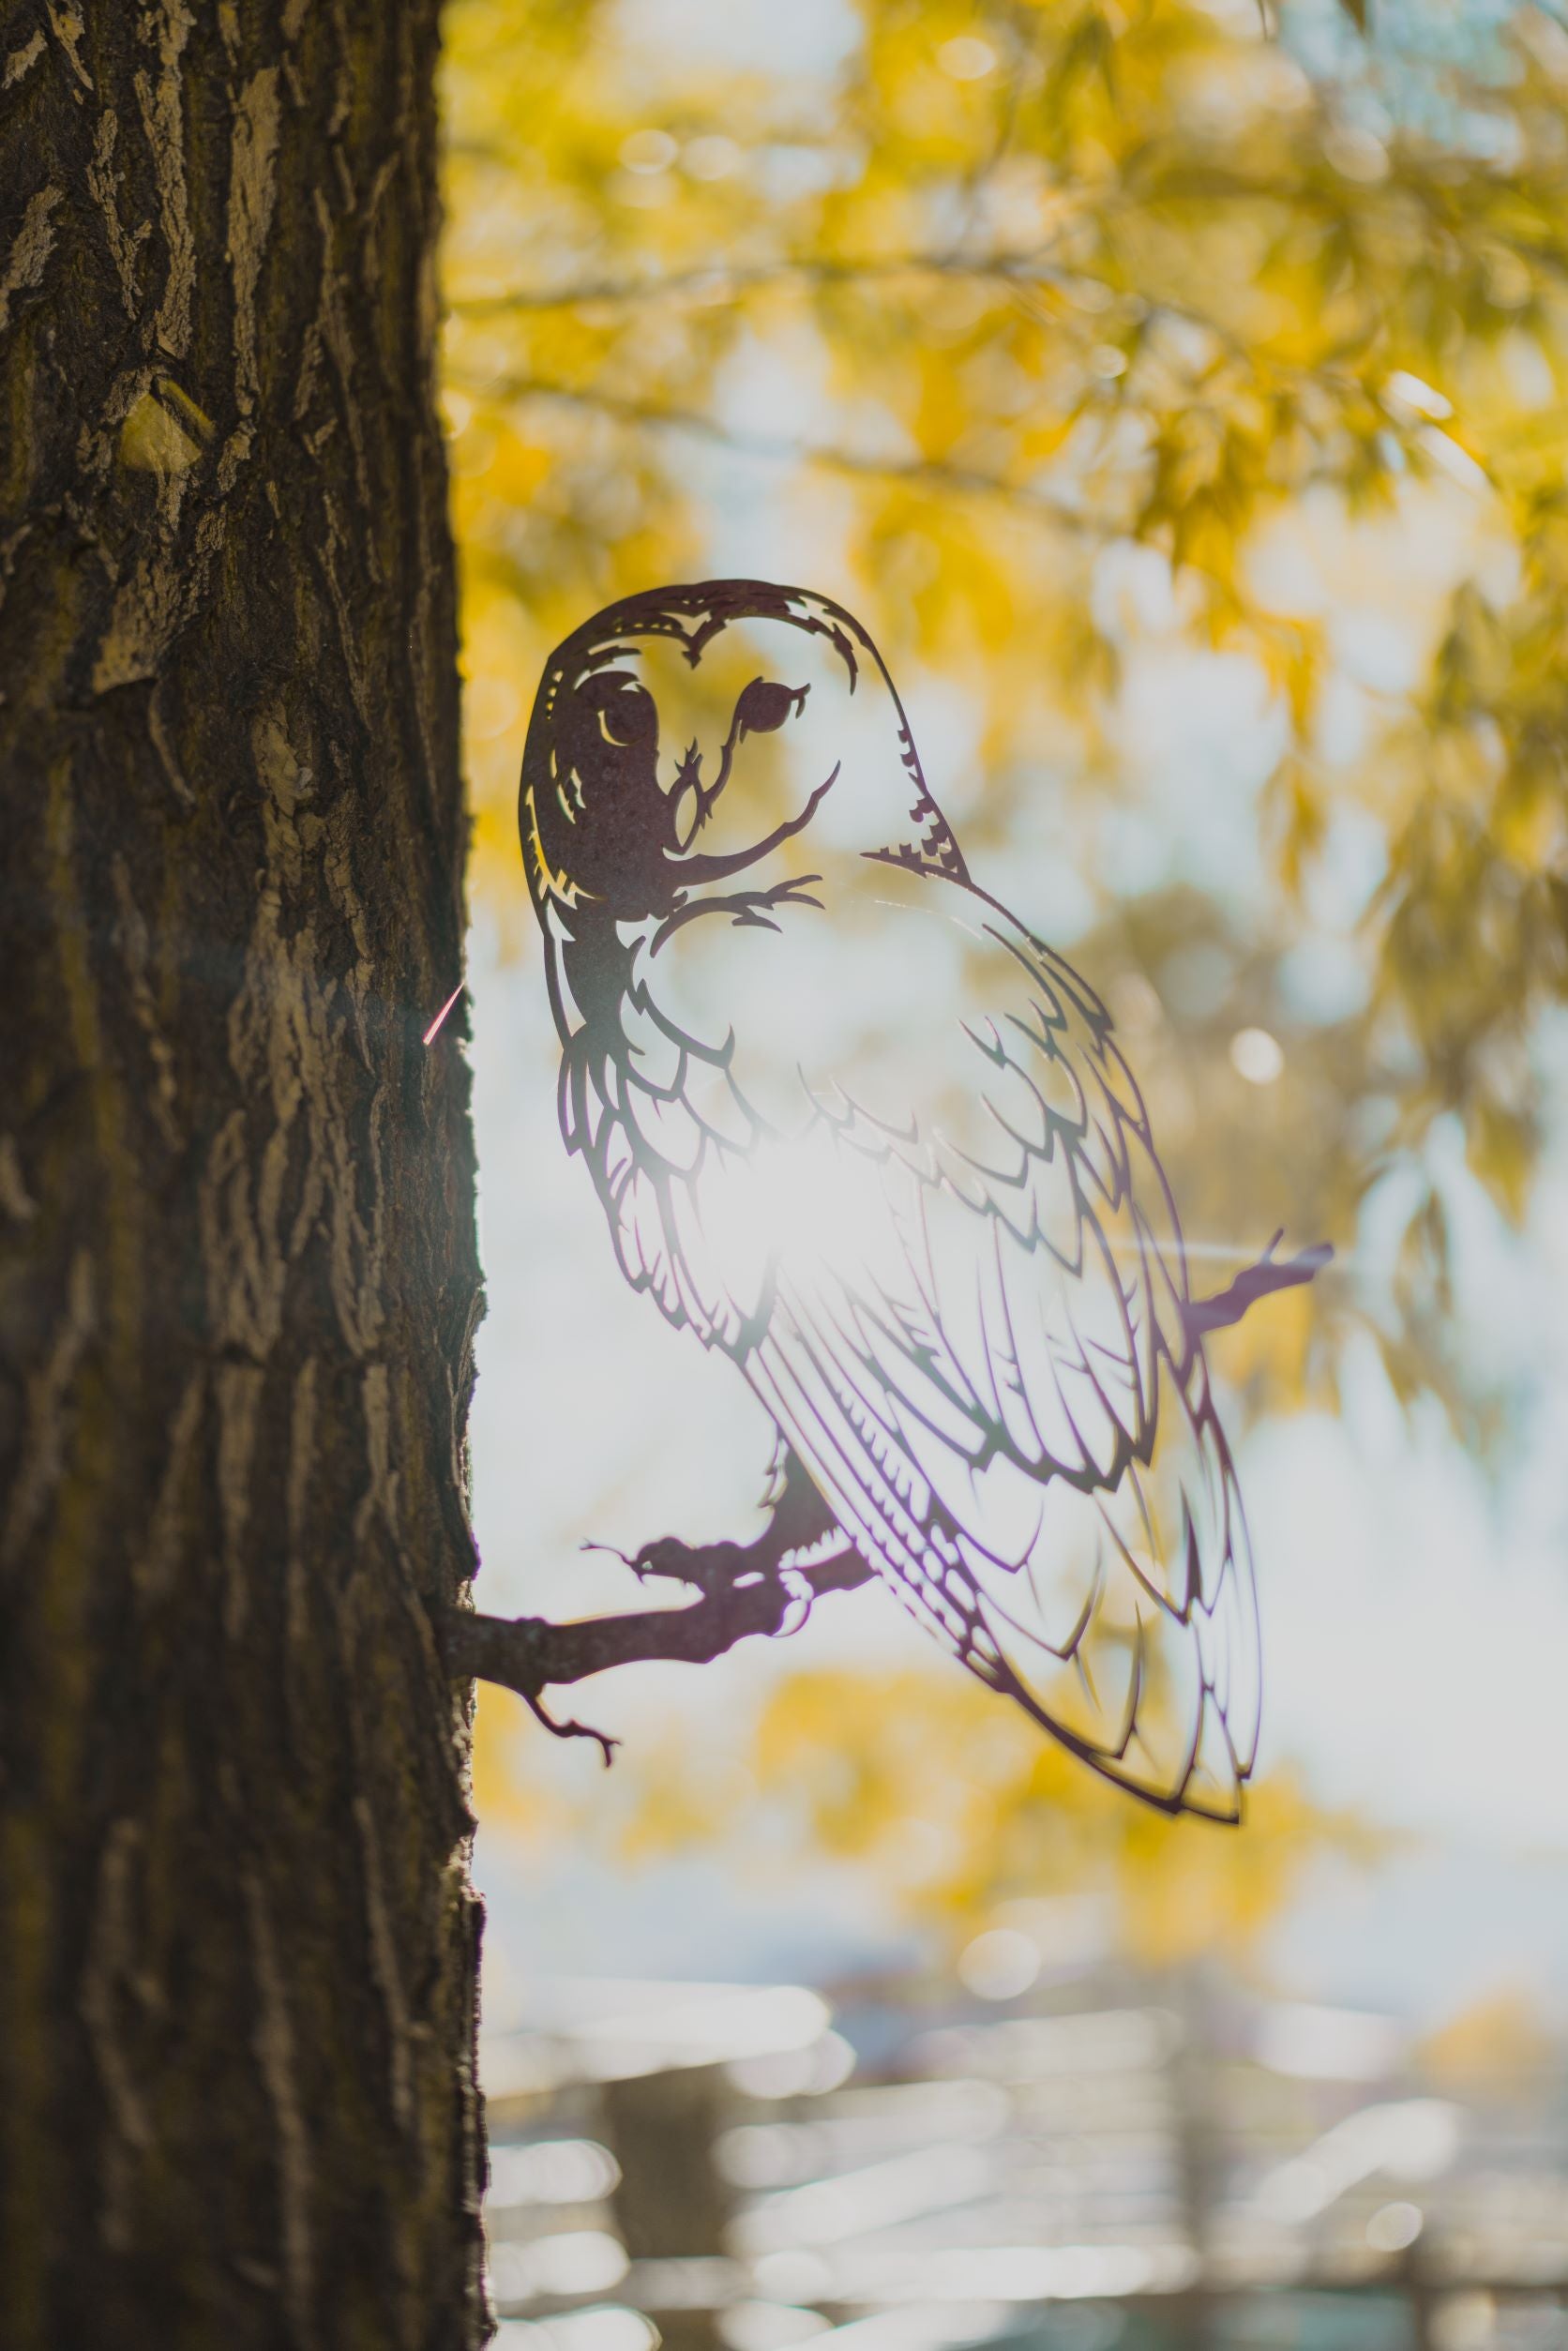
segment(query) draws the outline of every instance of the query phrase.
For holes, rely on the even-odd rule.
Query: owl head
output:
[[[822,871],[837,856],[879,857],[963,873],[954,836],[928,794],[902,708],[872,639],[842,607],[809,592],[747,580],[662,587],[611,605],[573,632],[551,656],[539,688],[525,746],[520,811],[523,851],[535,905],[622,922],[663,916],[705,888],[767,878],[787,854]]]

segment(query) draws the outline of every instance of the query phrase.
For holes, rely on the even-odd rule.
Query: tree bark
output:
[[[0,38],[0,2260],[8,2351],[467,2346],[483,2335],[477,2205],[483,2154],[473,2061],[478,1909],[466,1883],[466,1718],[431,1632],[470,1573],[462,1439],[478,1294],[460,1009],[427,1049],[421,1032],[459,980],[463,929],[453,575],[433,396],[436,0],[18,0]]]

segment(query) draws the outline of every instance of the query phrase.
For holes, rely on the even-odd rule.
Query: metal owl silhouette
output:
[[[895,685],[867,630],[826,596],[752,580],[659,588],[609,607],[570,635],[549,662],[532,717],[522,773],[520,828],[561,1044],[560,1112],[565,1145],[586,1162],[626,1279],[746,1378],[778,1431],[767,1530],[751,1545],[651,1542],[629,1564],[713,1592],[740,1580],[781,1579],[799,1617],[831,1560],[868,1566],[957,1659],[1100,1772],[1162,1808],[1233,1818],[1257,1750],[1259,1665],[1252,1561],[1233,1462],[1211,1394],[1202,1336],[1270,1289],[1308,1278],[1330,1252],[1262,1259],[1218,1299],[1193,1298],[1176,1211],[1138,1090],[1094,990],[974,881],[927,782]]]

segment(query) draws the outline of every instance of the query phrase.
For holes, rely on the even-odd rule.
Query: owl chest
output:
[[[974,1054],[960,1019],[963,993],[952,923],[931,920],[932,892],[873,867],[851,877],[860,887],[732,915],[716,910],[631,946],[611,1002],[603,996],[567,1048],[566,1138],[588,1158],[624,1273],[674,1322],[694,1328],[704,1341],[741,1355],[765,1330],[781,1251],[836,1256],[847,1234],[862,1251],[883,1226],[893,1159],[930,1178],[927,1140],[956,1092],[955,1053]]]

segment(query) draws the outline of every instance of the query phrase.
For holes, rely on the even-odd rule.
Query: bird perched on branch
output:
[[[570,636],[549,662],[527,736],[520,805],[522,844],[562,1048],[560,1104],[564,1138],[591,1171],[624,1273],[670,1319],[731,1358],[772,1417],[779,1438],[767,1530],[751,1545],[650,1543],[630,1562],[640,1573],[680,1576],[707,1594],[773,1577],[804,1601],[837,1559],[864,1561],[963,1664],[1102,1772],[1162,1807],[1234,1817],[1258,1740],[1259,1653],[1251,1559],[1233,1464],[1212,1398],[1202,1335],[1269,1290],[1309,1278],[1328,1251],[1261,1260],[1214,1300],[1192,1298],[1178,1218],[1138,1088],[1093,989],[976,883],[927,784],[897,693],[867,632],[826,597],[758,581],[658,589],[608,608]]]

